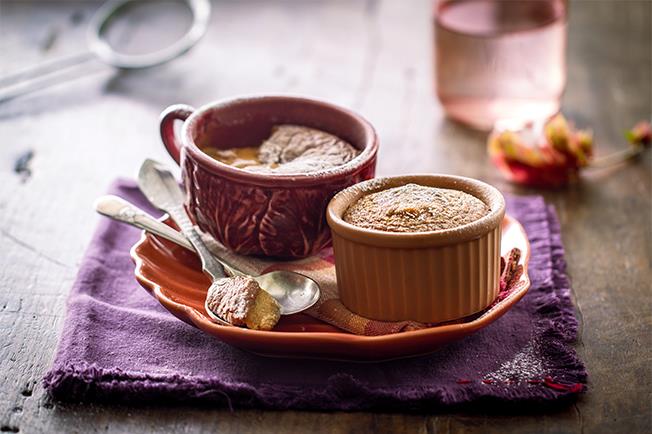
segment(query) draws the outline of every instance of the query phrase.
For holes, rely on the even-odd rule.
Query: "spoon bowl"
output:
[[[318,301],[320,292],[318,284],[312,279],[299,273],[283,270],[271,272],[256,276],[250,276],[258,283],[261,288],[268,293],[279,303],[281,315],[289,315],[301,312],[312,306]],[[209,305],[207,296],[204,306],[209,317],[214,321],[223,325],[232,325],[211,311]],[[214,281],[211,286],[216,285]],[[210,289],[206,293],[210,293]]]
[[[260,287],[271,295],[278,302],[281,307],[281,315],[289,315],[297,313],[307,309],[312,306],[318,301],[320,293],[319,285],[312,279],[299,273],[281,270],[282,271],[274,271],[257,276],[251,276],[256,280]]]

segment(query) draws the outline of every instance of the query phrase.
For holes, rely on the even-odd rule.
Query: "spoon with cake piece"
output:
[[[173,175],[162,165],[152,160],[146,160],[141,167],[138,179],[140,189],[154,206],[168,213],[180,228],[187,242],[182,242],[175,236],[178,232],[125,201],[112,197],[99,198],[95,208],[103,215],[149,230],[153,227],[162,232],[162,236],[185,247],[192,246],[201,259],[202,269],[211,279],[212,283],[208,291],[205,305],[207,313],[217,322],[230,325],[243,326],[254,329],[269,330],[275,326],[281,315],[288,315],[305,310],[316,303],[320,294],[319,285],[312,279],[299,273],[281,270],[254,276],[247,275],[212,253],[207,247],[192,224],[183,206],[183,194]],[[165,226],[169,229],[162,229],[160,225]]]

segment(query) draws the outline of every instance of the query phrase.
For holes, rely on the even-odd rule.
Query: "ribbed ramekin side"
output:
[[[389,248],[365,245],[333,234],[338,283],[341,301],[352,311],[369,318],[392,321],[409,319],[424,322],[441,322],[460,318],[480,311],[490,305],[497,295],[500,251],[500,228],[496,228],[478,239],[441,247],[406,249]]]

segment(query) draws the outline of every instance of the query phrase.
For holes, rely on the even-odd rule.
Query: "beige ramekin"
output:
[[[480,181],[464,177],[445,175],[411,175],[375,179],[354,185],[338,193],[330,202],[327,209],[327,220],[332,232],[338,287],[341,300],[346,307],[364,317],[388,321],[410,320],[432,323],[457,319],[476,313],[488,307],[497,296],[499,288],[501,225],[505,210],[504,198],[496,188]],[[460,190],[473,195],[487,204],[490,209],[489,214],[472,223],[448,230],[414,233],[395,233],[361,228],[343,221],[342,216],[351,204],[364,195],[409,183]]]

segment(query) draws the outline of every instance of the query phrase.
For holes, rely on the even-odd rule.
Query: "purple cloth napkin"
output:
[[[139,231],[108,219],[101,220],[84,259],[69,298],[67,315],[55,361],[44,379],[44,386],[54,398],[60,400],[120,402],[133,404],[147,402],[205,402],[237,408],[254,407],[281,409],[294,408],[328,410],[381,409],[436,410],[443,407],[479,402],[508,402],[513,404],[549,401],[572,397],[585,389],[587,375],[571,344],[576,340],[577,326],[567,277],[558,221],[554,211],[539,196],[507,198],[508,211],[524,225],[533,248],[529,269],[532,286],[527,295],[509,312],[493,324],[471,336],[446,346],[428,356],[382,363],[350,363],[329,361],[264,358],[230,346],[178,320],[161,307],[135,280],[129,250],[139,236]],[[132,181],[120,180],[109,191],[153,212]]]

